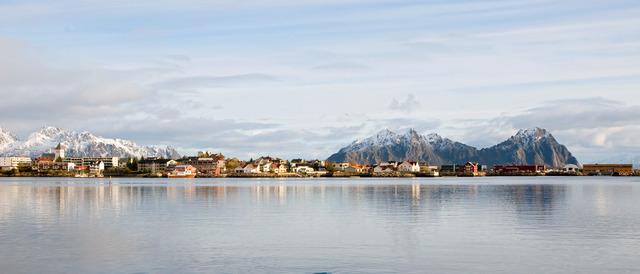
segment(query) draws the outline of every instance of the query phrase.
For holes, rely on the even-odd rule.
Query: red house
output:
[[[464,173],[474,173],[474,174],[478,172],[478,163],[474,162],[467,162],[463,167],[462,165],[461,172]]]

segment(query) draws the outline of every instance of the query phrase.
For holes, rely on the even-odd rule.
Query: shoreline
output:
[[[391,172],[387,173],[362,173],[336,172],[324,174],[284,173],[236,173],[214,174],[199,174],[194,178],[295,178],[390,178],[425,178],[448,177],[526,177],[549,176],[583,176],[587,177],[596,176],[622,176],[627,177],[640,176],[640,172],[637,171],[632,174],[613,174],[601,175],[577,173],[556,172],[540,173],[490,173],[480,172],[475,174],[455,173],[441,173],[437,175],[430,173]],[[31,172],[23,172],[18,174],[0,174],[0,178],[19,178],[24,177],[41,178],[46,177],[57,178],[76,178],[75,174],[62,173],[46,174]],[[85,178],[168,178],[165,176],[159,176],[151,174],[104,174],[104,177],[81,177]]]

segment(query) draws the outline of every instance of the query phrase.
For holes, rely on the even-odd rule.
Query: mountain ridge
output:
[[[329,157],[328,161],[345,162],[353,162],[359,164],[373,164],[385,161],[403,161],[407,160],[428,162],[433,165],[458,164],[470,161],[488,165],[496,165],[515,164],[519,165],[536,164],[542,164],[550,166],[561,166],[568,163],[578,164],[577,160],[564,145],[558,143],[548,130],[537,127],[529,129],[523,129],[503,142],[488,148],[479,149],[441,136],[435,133],[420,135],[414,128],[403,134],[398,134],[386,129],[379,132],[370,137],[356,140]]]
[[[104,138],[100,136],[96,136],[86,131],[81,133],[51,126],[46,126],[37,131],[30,133],[26,139],[22,140],[15,135],[1,128],[0,129],[0,156],[19,156],[38,157],[45,153],[49,152],[60,143],[65,149],[65,154],[69,157],[104,157],[108,156],[119,157],[162,157],[174,159],[181,157],[175,148],[168,146],[164,149],[153,146],[142,146],[128,140],[112,138]]]

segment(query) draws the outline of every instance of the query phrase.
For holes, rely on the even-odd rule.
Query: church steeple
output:
[[[64,147],[63,147],[60,142],[57,147],[54,150],[55,155],[55,159],[61,158],[61,159],[65,157],[64,152]]]

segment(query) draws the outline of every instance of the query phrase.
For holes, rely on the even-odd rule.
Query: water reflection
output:
[[[246,200],[253,204],[271,204],[284,205],[306,200],[311,201],[317,200],[345,205],[356,205],[372,207],[380,214],[403,213],[414,213],[418,215],[428,212],[432,214],[452,208],[470,210],[479,207],[494,207],[509,212],[513,212],[523,219],[534,219],[545,218],[567,207],[567,199],[572,199],[572,203],[582,203],[584,199],[593,199],[593,203],[600,214],[608,214],[608,204],[615,198],[638,196],[633,186],[621,186],[614,189],[601,185],[581,185],[570,188],[576,195],[570,196],[568,185],[562,184],[510,185],[474,184],[454,185],[432,184],[419,184],[334,185],[289,185],[285,184],[267,185],[184,185],[149,186],[108,184],[95,186],[77,185],[29,187],[19,186],[0,186],[0,197],[3,206],[0,212],[0,220],[4,219],[17,207],[23,207],[37,216],[46,216],[55,212],[61,216],[68,216],[78,210],[97,211],[107,208],[114,211],[120,211],[139,206],[146,203],[225,203],[231,201]]]
[[[405,179],[391,180],[241,180],[206,181],[117,180],[113,183],[74,180],[64,181],[0,181],[0,243],[11,248],[0,249],[0,272],[287,272],[301,273],[321,271],[338,272],[509,272],[560,270],[580,272],[604,272],[612,263],[632,272],[638,269],[634,255],[640,252],[640,233],[635,230],[640,224],[640,185],[634,179],[599,181],[586,179],[582,181],[539,179],[514,182],[499,178],[474,178],[454,180]]]

